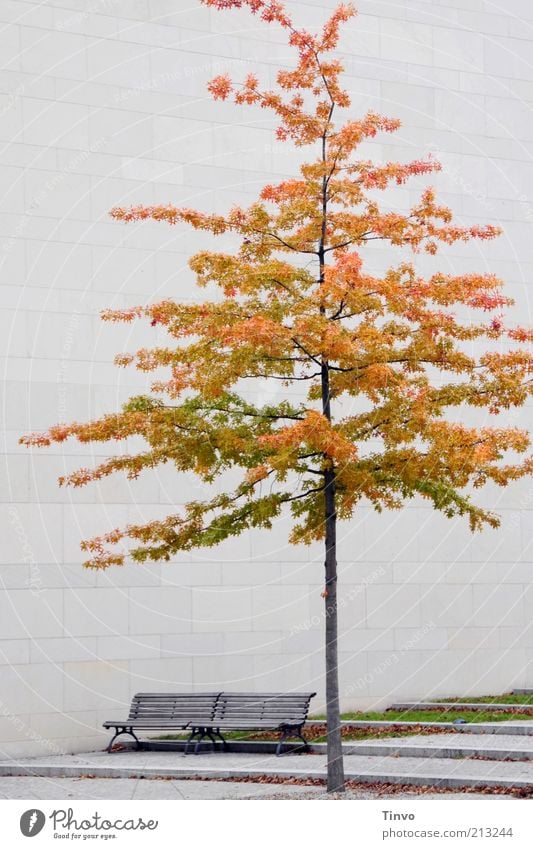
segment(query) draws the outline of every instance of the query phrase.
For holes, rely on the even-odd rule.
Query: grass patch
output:
[[[452,723],[459,718],[464,719],[466,723],[497,722],[533,719],[533,702],[532,710],[524,713],[519,712],[520,703],[510,702],[510,711],[486,711],[455,709],[446,710],[441,708],[399,711],[394,710],[346,713],[342,714],[342,719],[348,722],[382,721],[389,724],[378,728],[370,726],[364,727],[344,726],[342,730],[343,741],[365,740],[439,733],[440,729],[431,728],[427,723]],[[225,738],[230,741],[276,741],[280,738],[278,732],[231,731],[224,734]],[[313,724],[313,720],[324,720],[325,716],[317,716],[309,719],[304,733],[309,742],[326,742],[323,726]],[[185,731],[151,738],[162,741],[185,741],[189,735]],[[409,728],[399,725],[402,721],[417,723]],[[450,729],[443,727],[442,732],[449,733]],[[495,703],[500,697],[491,697]],[[454,700],[446,699],[452,705]]]
[[[342,730],[343,741],[352,741],[378,739],[390,737],[403,737],[423,734],[450,733],[448,728],[437,729],[430,727],[427,723],[452,723],[459,718],[464,719],[466,723],[517,721],[533,721],[533,697],[514,694],[505,694],[500,696],[468,698],[469,702],[509,704],[509,710],[482,711],[451,707],[456,703],[464,701],[458,697],[441,700],[451,705],[449,710],[439,708],[419,710],[392,710],[344,713],[341,718],[347,722],[367,722],[375,721],[388,722],[387,726],[371,727],[344,726]],[[223,734],[228,741],[277,741],[280,733],[273,731],[233,731]],[[313,724],[313,720],[324,720],[326,716],[320,715],[309,719],[304,733],[309,742],[326,742],[323,725]],[[152,739],[163,741],[184,741],[189,736],[188,732],[160,735]],[[397,723],[412,722],[416,724],[408,728]],[[520,706],[531,709],[520,712]]]
[[[342,737],[344,741],[351,741],[375,739],[381,738],[411,736],[415,734],[426,734],[435,733],[435,730],[421,724],[408,728],[391,723],[388,727],[377,728],[370,726],[364,727],[346,726],[342,727]],[[274,731],[233,731],[224,735],[228,741],[248,741],[277,742],[279,738],[279,733]],[[312,720],[304,730],[307,741],[316,743],[327,742],[323,725],[313,725]],[[162,741],[177,741],[187,739],[181,734],[170,734],[153,738]],[[302,743],[298,738],[287,738],[287,742]]]

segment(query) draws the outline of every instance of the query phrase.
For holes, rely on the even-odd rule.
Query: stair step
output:
[[[347,755],[373,755],[399,757],[430,758],[483,758],[493,760],[533,761],[533,740],[529,737],[505,736],[501,735],[482,737],[476,734],[453,734],[419,735],[346,743],[342,746]]]
[[[0,775],[59,777],[80,777],[155,778],[255,778],[272,775],[288,778],[326,778],[326,758],[324,754],[259,758],[255,755],[199,755],[180,758],[168,757],[168,753],[141,753],[131,752],[119,756],[102,753],[67,758],[70,764],[65,764],[65,757],[47,757],[0,764]],[[402,757],[346,754],[345,759],[346,778],[364,783],[376,782],[464,789],[480,788],[523,789],[533,794],[533,763],[446,758]]]

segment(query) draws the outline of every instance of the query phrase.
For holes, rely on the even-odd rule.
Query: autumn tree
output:
[[[269,528],[285,506],[295,518],[289,542],[296,544],[325,540],[324,600],[328,759],[328,790],[344,789],[339,702],[337,643],[337,521],[349,519],[364,500],[378,510],[401,507],[409,498],[422,497],[447,516],[466,516],[473,530],[498,525],[498,518],[473,500],[473,490],[490,481],[503,486],[531,471],[526,433],[509,425],[474,427],[463,424],[465,407],[484,408],[489,417],[523,404],[530,389],[530,356],[518,346],[532,337],[523,328],[505,326],[501,311],[513,301],[501,292],[502,283],[493,274],[421,274],[414,265],[417,254],[472,239],[493,239],[499,232],[495,226],[458,226],[429,187],[405,213],[387,210],[379,191],[441,168],[431,157],[407,163],[373,162],[357,157],[358,146],[378,134],[396,132],[400,122],[371,112],[360,118],[343,117],[351,102],[341,83],[342,64],[331,54],[338,42],[340,25],[354,15],[352,6],[340,5],[317,35],[295,26],[286,8],[275,0],[201,0],[216,9],[246,7],[259,18],[282,28],[295,52],[294,68],[279,70],[275,90],[266,90],[252,72],[239,85],[223,74],[208,85],[214,98],[263,108],[275,114],[279,141],[310,149],[311,158],[292,179],[265,186],[254,204],[215,215],[171,205],[112,209],[111,216],[122,223],[150,219],[173,225],[180,221],[205,234],[208,247],[218,234],[232,234],[240,246],[230,253],[202,250],[189,260],[199,287],[215,284],[219,295],[198,304],[171,300],[102,314],[111,323],[144,320],[168,333],[168,344],[116,357],[117,364],[159,374],[148,395],[133,397],[117,412],[88,423],[61,424],[22,439],[26,444],[47,445],[73,437],[82,443],[115,442],[141,435],[146,449],[131,455],[118,453],[91,469],[82,469],[59,480],[76,488],[117,472],[134,480],[145,470],[170,462],[179,471],[191,471],[209,484],[230,469],[242,470],[238,486],[206,500],[195,500],[161,520],[114,529],[82,544],[89,569],[123,565],[127,554],[138,563],[171,559],[176,552],[216,544],[249,528]],[[410,255],[381,274],[371,274],[362,262],[365,245],[376,239],[392,260],[400,247]],[[261,377],[278,383],[281,399],[263,406],[247,400],[246,387]],[[306,389],[306,401],[295,400],[295,387]]]

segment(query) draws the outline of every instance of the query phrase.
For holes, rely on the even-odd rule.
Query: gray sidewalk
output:
[[[271,796],[277,788],[267,784],[254,784],[234,782],[179,780],[147,780],[140,778],[102,779],[27,777],[0,777],[0,799],[28,799],[51,800],[55,799],[136,800],[184,800],[262,798]],[[295,785],[279,788],[289,798],[301,796],[309,792],[315,795],[321,794],[321,789]]]
[[[0,799],[51,800],[168,800],[172,801],[203,800],[280,799],[287,800],[310,799],[326,799],[324,787],[262,784],[249,782],[174,780],[53,778],[35,777],[0,777]],[[350,790],[340,798],[360,800],[382,798],[404,799],[421,798],[417,791],[381,792],[371,788],[362,788],[358,790]],[[468,799],[499,800],[510,798],[503,795],[489,795],[472,792],[451,793],[424,793],[423,799]]]
[[[210,753],[184,756],[181,752],[124,750],[110,754],[104,751],[71,755],[59,755],[0,761],[0,776],[38,776],[48,778],[108,778],[123,779],[144,777],[177,779],[190,778],[257,778],[263,776],[276,776],[288,778],[326,778],[326,753],[285,755],[279,758],[271,754],[225,753],[221,751]],[[457,735],[439,735],[434,738],[389,738],[386,744],[394,748],[394,753],[378,754],[378,748],[373,755],[354,753],[357,744],[346,744],[349,752],[345,756],[346,778],[364,782],[389,782],[402,784],[423,785],[429,784],[445,788],[505,787],[510,788],[533,788],[533,761],[508,761],[447,757],[446,747],[451,741],[443,741],[442,737],[453,737],[452,745],[457,745]],[[397,756],[398,750],[409,745],[413,749],[413,739],[419,750],[419,757]],[[490,737],[491,743],[501,743],[502,737]],[[443,756],[434,757],[440,748]],[[530,750],[523,755],[530,756]],[[369,746],[365,740],[362,745]]]

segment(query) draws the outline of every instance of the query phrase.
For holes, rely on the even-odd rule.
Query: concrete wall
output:
[[[130,566],[98,575],[82,570],[79,539],[129,520],[160,515],[198,490],[195,483],[164,471],[130,485],[117,479],[77,492],[57,489],[56,476],[105,455],[100,446],[83,455],[77,445],[32,452],[17,445],[21,433],[112,410],[144,383],[111,363],[115,353],[153,342],[145,328],[118,328],[100,323],[99,309],[191,294],[186,258],[204,239],[183,229],[148,224],[129,228],[107,219],[112,205],[171,201],[217,211],[252,200],[262,183],[293,172],[297,159],[287,146],[274,143],[267,115],[210,101],[205,81],[227,67],[238,77],[253,63],[267,79],[287,54],[278,34],[237,13],[214,14],[190,0],[50,0],[46,3],[0,0],[1,87],[0,100],[1,185],[0,254],[3,458],[0,553],[0,749],[12,753],[79,749],[101,744],[100,721],[122,713],[133,691],[189,688],[322,688],[321,548],[288,547],[286,521],[277,522],[274,533],[255,533],[159,567]],[[463,222],[501,223],[507,233],[499,242],[447,250],[440,261],[442,269],[491,269],[506,279],[523,322],[531,314],[528,292],[533,270],[533,114],[533,6],[525,0],[511,0],[503,6],[481,0],[401,0],[359,3],[361,14],[343,36],[343,49],[355,115],[372,108],[404,119],[402,131],[368,146],[364,155],[407,159],[433,150],[448,169],[433,181]],[[505,492],[489,490],[483,498],[503,514],[502,528],[473,538],[463,522],[450,522],[415,503],[401,513],[379,515],[365,508],[341,532],[342,689],[344,706],[386,705],[394,698],[488,692],[533,683],[533,593],[530,563],[533,491],[522,482]],[[288,4],[309,29],[320,24],[333,1]],[[403,209],[423,183],[395,191],[393,201]],[[516,425],[531,419],[531,407],[511,416]],[[368,252],[377,267],[391,257]],[[266,400],[271,388],[259,383],[255,391]]]

